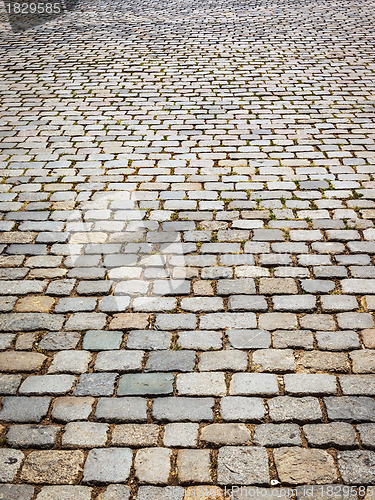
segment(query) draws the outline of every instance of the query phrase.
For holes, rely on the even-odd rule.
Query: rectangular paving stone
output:
[[[199,330],[195,331],[182,331],[178,333],[178,345],[185,349],[207,350],[214,349],[220,349],[222,346],[222,335],[220,332],[205,330]]]
[[[112,435],[111,444],[115,446],[131,446],[135,447],[152,446],[157,445],[159,434],[159,427],[154,424],[121,424],[114,427]]]
[[[230,395],[256,395],[258,396],[262,395],[279,395],[279,390],[276,375],[259,373],[235,373],[232,377],[230,385]]]
[[[231,350],[225,350],[221,351],[200,353],[199,360],[198,367],[199,371],[214,371],[223,370],[246,371],[248,364],[248,357],[246,353],[241,351]]]
[[[167,349],[171,346],[172,334],[169,332],[157,330],[158,331],[148,330],[134,330],[129,332],[126,344],[127,349],[141,349],[147,351],[162,349]]]
[[[99,421],[120,423],[125,422],[145,422],[147,419],[147,401],[145,398],[133,397],[129,398],[125,397],[123,398],[99,398],[95,413],[95,419]]]
[[[300,429],[297,424],[262,424],[255,427],[254,442],[255,445],[272,447],[287,446],[301,446],[302,444]]]
[[[156,484],[167,484],[170,473],[172,451],[166,448],[145,448],[137,451],[134,463],[136,477],[141,484],[147,483]]]
[[[224,373],[219,373],[204,372],[198,373],[178,374],[176,380],[176,387],[179,395],[214,396],[225,396],[227,392]]]
[[[25,397],[7,396],[2,398],[2,407],[0,411],[0,420],[5,422],[34,423],[40,422],[47,414],[51,402],[51,398],[47,397]]]
[[[82,348],[91,351],[97,351],[112,350],[119,349],[122,342],[123,332],[110,331],[98,330],[90,330],[86,332],[83,338]]]
[[[344,484],[351,484],[372,485],[374,481],[375,469],[375,452],[362,450],[354,450],[352,451],[343,451],[338,454],[338,459],[339,469],[343,478]]]
[[[185,350],[186,351],[158,350],[159,351],[150,352],[145,368],[145,372],[157,372],[174,371],[189,372],[194,370],[196,354],[195,351]]]
[[[264,330],[255,330],[245,329],[243,330],[227,330],[226,333],[228,337],[229,342],[232,347],[236,349],[251,349],[266,348],[270,347],[271,341],[271,337],[270,333]]]
[[[21,464],[24,458],[24,454],[18,450],[7,449],[3,448],[4,449],[0,449],[0,481],[3,483],[12,482],[21,466]]]
[[[15,448],[50,448],[54,446],[60,429],[57,425],[43,425],[27,424],[25,425],[11,425],[7,433],[6,440],[8,445]]]
[[[128,448],[108,448],[106,449],[94,449],[90,451],[86,460],[83,475],[83,482],[91,484],[110,483],[123,483],[128,479],[132,462],[132,451]]]
[[[91,413],[93,405],[96,400],[92,397],[78,397],[69,396],[57,398],[54,402],[52,410],[51,415],[53,419],[58,422],[68,422],[78,420],[86,420]]]
[[[356,434],[352,425],[345,422],[336,422],[328,424],[309,424],[302,427],[309,445],[320,447],[330,446],[342,448],[355,447],[357,443],[356,440]]]
[[[375,380],[374,373],[370,375],[344,375],[339,377],[339,381],[344,395],[355,395],[374,396],[375,392]]]
[[[374,412],[375,403],[373,399],[368,397],[347,396],[345,397],[328,397],[324,398],[324,404],[326,405],[327,413],[329,421],[334,421],[338,420],[352,422],[350,423],[361,422],[371,422],[375,421]]]
[[[21,375],[13,374],[8,375],[6,374],[0,374],[0,394],[3,395],[12,395],[16,394],[17,390],[20,385],[22,380],[22,376]]]
[[[166,425],[164,431],[163,444],[168,447],[197,447],[198,439],[199,425],[196,423],[172,423]]]
[[[152,412],[153,417],[158,421],[167,421],[171,422],[178,421],[189,421],[193,422],[210,421],[213,419],[213,414],[214,398],[206,398],[170,397],[165,398],[158,398],[154,400]]]
[[[285,390],[286,394],[299,395],[306,395],[335,394],[337,393],[336,377],[334,375],[322,374],[307,374],[299,373],[297,374],[288,374],[284,375]]]
[[[61,329],[64,322],[64,316],[55,314],[52,315],[47,313],[4,313],[0,319],[0,331],[9,332],[22,332],[43,330],[54,331],[58,331]]]
[[[38,500],[58,500],[62,498],[73,498],[76,500],[91,500],[92,488],[85,486],[77,486],[67,485],[65,486],[44,486],[41,490],[37,497]]]
[[[113,394],[117,375],[116,373],[91,373],[89,374],[82,374],[79,379],[79,381],[74,390],[73,393],[76,396],[108,396]]]
[[[58,351],[62,349],[67,350],[72,350],[76,348],[79,342],[81,337],[78,332],[50,332],[45,335],[39,343],[38,346],[41,350],[42,349],[49,351]]]
[[[265,448],[257,447],[234,447],[226,446],[219,449],[218,462],[218,483],[223,485],[228,484],[245,485],[258,484],[262,485],[270,483],[267,452]]]
[[[322,420],[322,412],[317,398],[311,397],[295,398],[288,396],[279,396],[268,400],[269,414],[272,421],[281,422],[294,421],[298,423],[318,422]]]
[[[0,371],[7,372],[34,372],[40,370],[48,357],[40,353],[31,352],[13,351],[6,351],[4,352],[0,352]]]
[[[0,500],[18,500],[21,498],[24,500],[31,500],[34,495],[34,487],[30,485],[6,484],[0,484]]]
[[[232,329],[257,328],[256,317],[254,313],[212,313],[200,316],[200,329],[224,329],[228,328]]]
[[[34,375],[26,378],[20,388],[20,394],[33,395],[43,394],[60,395],[67,393],[71,390],[76,380],[73,375]]]
[[[78,450],[72,451],[50,450],[46,451],[33,451],[27,456],[23,465],[21,473],[21,480],[32,483],[39,484],[74,484],[77,480],[82,468],[84,460],[84,456],[83,452]]]
[[[109,427],[107,424],[88,422],[70,422],[65,427],[61,443],[63,448],[91,448],[103,446],[106,444]]]
[[[337,474],[332,456],[323,450],[312,450],[294,447],[285,447],[274,450],[274,457],[277,471],[282,482],[292,484],[317,483],[325,484],[337,481]],[[310,463],[310,467],[306,467],[306,463]]]
[[[221,408],[221,413],[223,420],[228,421],[241,421],[239,422],[257,421],[261,420],[265,414],[265,407],[261,398],[251,397],[230,396],[228,397],[223,397],[220,402]]]
[[[139,374],[125,374],[120,377],[117,393],[118,396],[143,395],[147,396],[158,395],[164,395],[173,394],[174,374],[158,373],[141,373]]]
[[[142,370],[142,362],[144,355],[144,351],[128,351],[106,350],[106,351],[98,353],[94,367],[95,371],[105,372],[111,371],[115,371],[119,373],[138,371]]]

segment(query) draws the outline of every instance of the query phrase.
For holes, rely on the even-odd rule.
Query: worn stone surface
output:
[[[42,366],[46,359],[47,358],[43,354],[31,352],[17,352],[8,351],[0,353],[0,370],[3,372],[34,372],[39,370]]]
[[[173,423],[165,425],[164,432],[163,441],[164,445],[168,447],[196,447],[198,440],[199,425],[195,423]]]
[[[68,485],[66,486],[47,486],[43,487],[37,497],[38,500],[58,500],[62,499],[67,500],[90,500],[92,493],[92,488],[85,486],[74,486]]]
[[[11,458],[7,464],[9,474],[0,493],[8,499],[97,497],[101,500],[185,500],[197,492],[196,487],[245,486],[232,494],[234,500],[265,486],[264,497],[280,497],[284,486],[314,486],[312,498],[329,497],[328,484],[347,486],[372,483],[373,426],[375,421],[375,259],[375,177],[373,119],[374,39],[369,30],[375,23],[373,4],[361,0],[333,3],[328,0],[240,3],[231,0],[178,2],[136,0],[132,3],[82,0],[58,15],[28,15],[26,21],[6,8],[1,12],[0,54],[1,89],[0,108],[0,435],[3,453],[25,453],[25,461],[13,477]],[[204,492],[207,498],[225,496],[216,489]]]
[[[107,449],[93,449],[88,454],[83,473],[83,481],[86,483],[91,483],[95,484],[100,483],[123,483],[128,479],[131,465],[132,463],[132,451],[128,448],[109,448]]]
[[[119,484],[115,484],[107,487],[106,490],[98,495],[98,500],[129,500],[130,496],[130,489],[128,486]]]
[[[270,481],[268,469],[268,458],[265,448],[251,447],[231,447],[223,447],[219,450],[218,461],[218,480],[219,484],[234,484],[238,485],[263,484],[269,484]]]
[[[110,427],[106,424],[104,424],[89,422],[71,422],[66,425],[62,440],[62,446],[66,448],[92,448],[106,445],[108,428]]]
[[[18,500],[21,498],[25,500],[32,500],[34,493],[34,487],[30,485],[3,484],[0,484],[0,500]]]
[[[251,433],[247,427],[243,424],[214,424],[206,426],[202,429],[200,437],[202,441],[210,444],[219,445],[223,444],[230,445],[239,445],[248,443],[251,439]]]
[[[262,424],[255,427],[254,444],[261,446],[270,446],[268,447],[293,445],[297,446],[302,444],[300,432],[298,425],[294,424]]]
[[[290,484],[323,484],[335,482],[337,478],[337,474],[332,457],[326,451],[320,450],[309,450],[301,448],[279,448],[274,451],[274,456],[276,468],[281,481]]]
[[[27,456],[23,465],[21,475],[21,479],[27,482],[41,484],[74,484],[77,480],[82,468],[84,460],[84,454],[80,451],[68,451],[52,450],[50,451],[34,451]]]
[[[7,444],[15,448],[48,448],[53,447],[56,441],[58,433],[60,429],[58,426],[48,425],[43,425],[28,424],[24,425],[12,425],[7,433],[6,438]]]
[[[13,481],[17,473],[21,466],[22,460],[24,459],[24,455],[21,451],[17,450],[7,449],[0,449],[0,482],[5,483]]]
[[[166,484],[168,481],[170,470],[171,450],[164,448],[145,448],[137,452],[135,459],[135,468],[136,476],[141,483],[162,484]]]
[[[211,463],[210,456],[210,450],[179,450],[177,458],[177,468],[179,480],[183,483],[211,483],[210,465]]]
[[[115,446],[149,446],[156,445],[158,441],[159,431],[159,427],[154,424],[123,424],[114,426],[111,440],[111,444]]]
[[[340,452],[338,456],[339,469],[343,478],[344,484],[351,484],[372,485],[374,484],[375,470],[375,452],[371,451],[358,450],[348,451]]]

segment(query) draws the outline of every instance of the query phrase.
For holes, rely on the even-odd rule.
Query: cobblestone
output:
[[[356,447],[356,435],[354,429],[350,424],[342,422],[336,422],[333,424],[312,424],[303,426],[303,430],[309,443],[313,446],[335,446],[340,448],[351,447]]]
[[[65,448],[91,448],[103,446],[106,444],[107,438],[108,425],[104,424],[88,422],[71,422],[66,425],[64,433],[62,437],[62,446]]]
[[[19,448],[48,448],[53,447],[56,441],[58,433],[60,429],[58,426],[46,425],[39,425],[27,424],[25,425],[12,425],[7,433],[6,438],[7,444],[12,447]]]
[[[210,470],[211,461],[210,456],[210,450],[178,450],[177,465],[178,477],[181,483],[203,483],[207,484],[212,482]]]
[[[73,484],[77,480],[83,464],[84,456],[81,451],[71,451],[49,450],[47,451],[34,451],[27,456],[22,468],[21,478],[27,482],[39,484]]]
[[[0,480],[2,483],[11,482],[13,481],[19,469],[24,458],[24,454],[19,450],[5,449],[0,449]]]
[[[355,484],[368,485],[373,484],[375,472],[375,452],[359,450],[357,451],[349,451],[341,452],[338,456],[339,469],[343,477],[344,484]]]
[[[309,450],[301,448],[279,448],[274,451],[274,457],[277,470],[281,481],[290,484],[324,484],[336,481],[337,475],[332,457],[326,451],[320,450]],[[309,463],[309,468],[306,470],[306,463]]]
[[[255,445],[275,447],[282,446],[290,446],[294,445],[297,446],[302,444],[299,427],[295,424],[262,424],[255,427],[254,443]]]
[[[52,418],[59,422],[68,422],[76,420],[84,420],[88,418],[92,410],[93,405],[95,400],[91,397],[66,397],[58,398],[54,401],[52,411]]]
[[[170,463],[172,453],[169,449],[163,448],[145,448],[138,451],[135,458],[135,469],[136,477],[139,479],[140,483],[163,484],[167,484],[169,476],[171,464]]]
[[[2,9],[0,42],[2,86],[0,133],[0,398],[1,475],[0,498],[99,500],[191,500],[204,485],[206,500],[224,500],[224,486],[246,487],[232,492],[233,500],[264,493],[265,498],[281,498],[284,488],[299,487],[288,497],[326,499],[332,485],[340,498],[353,498],[343,487],[374,484],[375,326],[375,217],[373,105],[373,39],[367,27],[374,25],[374,8],[361,0],[333,4],[325,0],[308,3],[297,0],[247,3],[136,1],[131,3],[82,0],[49,20],[29,14],[31,26],[18,26],[23,21]]]
[[[218,480],[219,484],[234,484],[238,485],[261,484],[269,484],[270,481],[268,469],[268,458],[265,448],[255,447],[223,447],[219,450],[218,461]]]
[[[123,483],[128,479],[132,462],[132,451],[127,448],[108,448],[106,449],[94,449],[90,451],[87,457],[83,473],[83,481],[90,484],[107,483]]]

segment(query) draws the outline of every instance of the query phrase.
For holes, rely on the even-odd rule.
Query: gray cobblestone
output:
[[[135,470],[136,476],[141,483],[162,484],[166,484],[168,481],[171,466],[170,462],[172,453],[169,449],[163,448],[147,448],[138,450],[135,459]]]
[[[158,398],[154,401],[152,415],[158,421],[189,421],[193,422],[208,421],[213,420],[213,414],[214,398],[188,398],[184,397],[172,398],[168,398]]]
[[[265,416],[265,410],[263,402],[261,398],[251,397],[247,397],[229,396],[221,399],[221,412],[222,416],[225,421],[259,421]]]
[[[109,428],[107,424],[103,424],[90,422],[71,422],[66,425],[64,433],[62,437],[62,446],[65,448],[91,448],[103,446],[106,444],[107,438],[107,432]]]
[[[329,421],[340,420],[352,422],[374,421],[374,410],[375,404],[374,400],[368,397],[344,397],[338,398],[332,397],[328,397],[323,400],[326,406]]]
[[[230,395],[275,395],[279,394],[279,390],[276,375],[271,374],[249,373],[235,373],[232,377],[230,388]]]
[[[224,447],[219,450],[218,461],[218,480],[219,484],[234,484],[238,485],[261,484],[269,484],[270,481],[268,469],[268,460],[265,448],[253,447]],[[227,465],[231,464],[230,469]]]
[[[195,357],[196,355],[194,351],[171,351],[159,350],[161,351],[150,352],[145,369],[147,371],[161,372],[172,371],[188,372],[193,371],[195,364]]]
[[[44,397],[37,397],[31,398],[25,397],[7,396],[2,399],[2,407],[0,411],[0,420],[7,422],[17,422],[24,423],[32,422],[39,423],[46,415],[52,398]]]
[[[200,486],[213,488],[203,496],[224,499],[224,486],[246,486],[233,492],[233,500],[258,495],[260,486],[265,497],[287,497],[327,499],[332,484],[339,498],[354,498],[343,486],[373,485],[373,447],[375,347],[375,225],[374,155],[372,41],[366,28],[375,24],[370,2],[348,0],[337,5],[321,0],[311,3],[295,1],[241,5],[235,2],[132,2],[131,6],[115,0],[98,3],[81,0],[79,9],[69,9],[24,31],[19,17],[4,13],[0,37],[1,71],[6,86],[1,106],[0,153],[0,432],[3,454],[24,450],[24,463],[14,476],[10,458],[6,465],[14,485],[0,484],[0,498],[99,500],[167,500],[190,500],[198,496]],[[49,32],[47,51],[38,47]]]
[[[322,414],[318,399],[312,397],[294,398],[287,396],[280,396],[269,400],[268,401],[269,413],[271,420],[277,422],[294,421],[298,423],[313,422],[322,420]]]
[[[75,383],[75,377],[72,375],[34,375],[26,378],[19,390],[20,394],[34,395],[41,394],[61,395],[70,391]]]
[[[58,432],[61,429],[57,426],[28,424],[26,425],[14,425],[9,428],[6,438],[8,445],[17,448],[48,448],[53,447],[56,441]]]
[[[163,442],[165,446],[170,447],[197,447],[198,437],[198,432],[199,428],[198,424],[192,423],[174,423],[172,424],[168,424],[165,426],[164,433]]]
[[[143,373],[141,374],[126,374],[120,377],[117,393],[118,396],[141,395],[167,395],[173,393],[174,376],[172,374],[158,373]]]
[[[298,395],[305,395],[309,394],[313,395],[330,394],[336,394],[337,390],[336,383],[336,377],[332,375],[322,374],[304,374],[288,374],[284,376],[285,390],[287,394]]]
[[[86,483],[91,483],[95,484],[100,483],[124,483],[128,478],[132,462],[132,451],[127,448],[109,448],[107,449],[94,449],[89,452],[85,465],[83,475],[83,481]]]
[[[105,396],[112,395],[114,391],[115,382],[118,374],[106,373],[93,373],[91,374],[85,374],[81,375],[78,384],[75,388],[73,394],[76,396]]]
[[[272,447],[285,446],[297,446],[302,445],[302,443],[299,426],[295,424],[262,424],[255,427],[254,443],[255,445]]]
[[[368,485],[373,484],[375,475],[375,453],[371,451],[357,450],[359,451],[347,451],[339,453],[338,458],[339,468],[345,484],[355,484]]]
[[[128,398],[124,397],[115,399],[111,398],[99,398],[95,413],[95,419],[99,421],[110,422],[144,422],[147,418],[147,400],[144,398]]]
[[[349,423],[341,422],[334,422],[336,423],[324,424],[311,424],[303,426],[303,430],[310,445],[319,447],[324,446],[332,446],[341,448],[352,447],[356,447],[356,435],[354,429]]]
[[[84,420],[88,418],[91,413],[94,402],[95,401],[93,397],[61,397],[63,398],[58,398],[54,401],[52,411],[52,418],[59,422],[68,422],[76,420]]]
[[[24,455],[21,451],[17,450],[5,449],[0,449],[0,481],[4,483],[5,482],[12,482],[16,475],[21,465]]]

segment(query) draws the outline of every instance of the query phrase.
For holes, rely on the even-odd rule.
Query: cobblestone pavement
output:
[[[3,14],[1,42],[2,110],[1,114],[0,255],[0,377],[1,399],[0,498],[4,500],[163,500],[222,499],[234,487],[231,498],[355,499],[375,483],[375,265],[374,23],[374,1],[258,1],[88,1],[60,19],[21,33],[12,33]],[[211,489],[199,497],[198,485]]]

